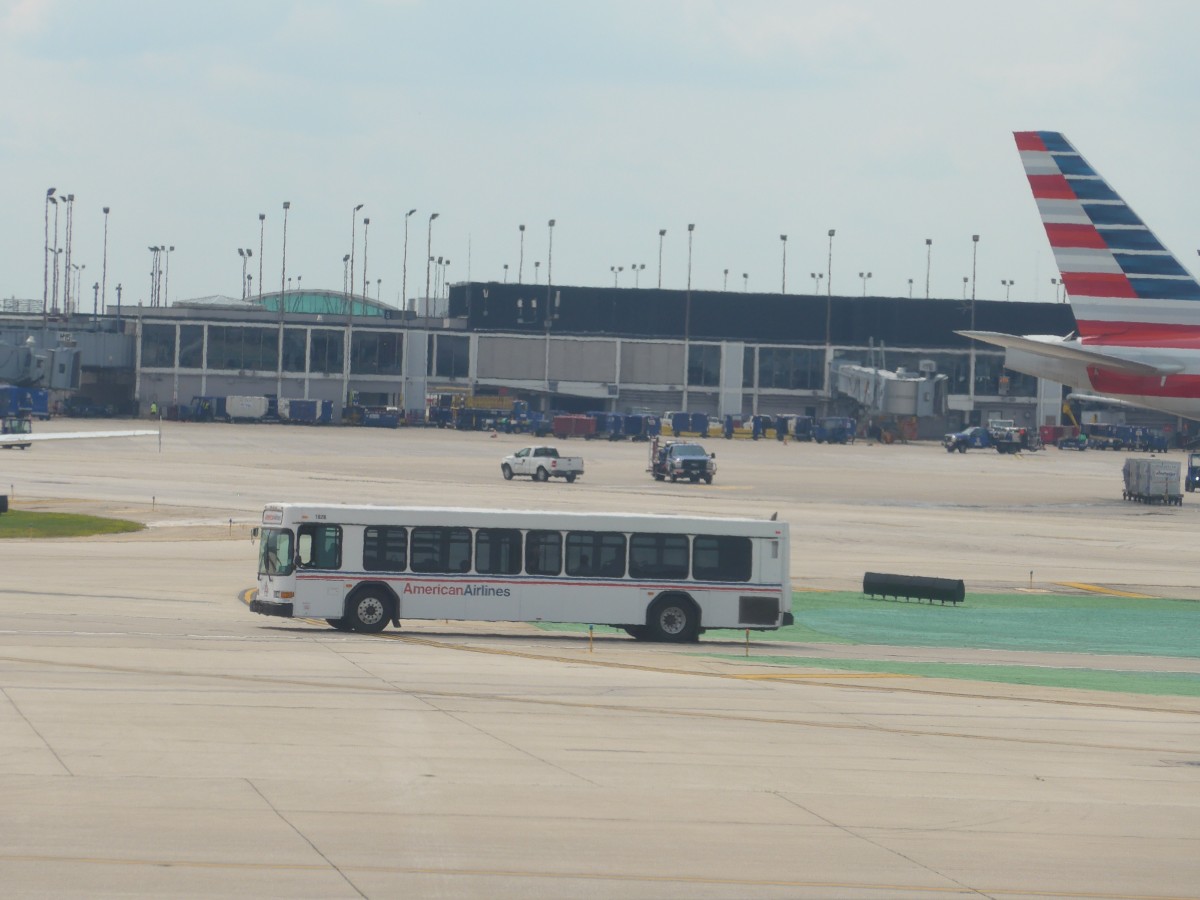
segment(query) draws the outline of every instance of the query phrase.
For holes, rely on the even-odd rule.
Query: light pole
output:
[[[43,317],[47,313],[49,306],[49,264],[50,254],[49,231],[49,209],[51,204],[55,205],[57,218],[57,202],[54,197],[55,187],[47,188],[45,197],[44,252],[44,284],[43,307]]]
[[[550,311],[550,302],[552,287],[552,258],[553,236],[553,230],[556,223],[555,219],[552,218],[548,220],[548,244],[547,277],[546,314],[549,315]]]
[[[147,248],[152,253],[152,264],[150,274],[150,282],[149,305],[152,308],[157,306],[156,284],[159,261],[159,256],[160,248],[157,246],[151,246]]]
[[[748,273],[743,273],[742,277],[744,282],[744,293],[748,292]]]
[[[912,299],[913,293],[913,281],[912,277],[907,279],[908,285],[908,293],[909,299]]]
[[[355,206],[352,211],[351,222],[351,232],[352,238],[350,260],[350,277],[349,292],[347,297],[348,313],[353,310],[354,280],[355,245],[356,229],[355,218],[359,210],[363,208],[364,204],[360,203]]]
[[[662,279],[663,240],[666,233],[666,229],[660,229],[658,233],[659,237],[658,268],[658,288],[661,289]]]
[[[166,263],[165,268],[165,279],[163,295],[163,307],[169,305],[169,263],[170,255],[176,248],[172,245],[165,248]]]
[[[51,311],[57,316],[58,310],[59,254],[59,205],[56,198],[49,198],[54,205],[54,241],[52,250],[54,263],[51,296]],[[65,205],[65,197],[62,201]]]
[[[248,260],[244,249],[239,247],[237,250],[239,257],[242,261],[241,268],[242,269],[241,273],[242,299],[246,300],[246,284],[247,266]]]
[[[266,213],[259,213],[258,216],[260,223],[260,241],[259,270],[258,279],[260,303],[262,294],[264,288],[263,273],[263,253],[265,233],[265,223]]]
[[[73,203],[75,196],[72,192],[65,196],[66,211],[65,218],[65,243],[64,268],[63,313],[69,315],[71,311],[72,281],[71,276],[71,258],[73,227]]]
[[[408,211],[405,216],[404,246],[403,251],[402,274],[402,295],[401,299],[403,308],[407,309],[407,289],[406,285],[407,279],[407,253],[409,226],[409,219],[417,210],[414,208]]]
[[[781,294],[786,294],[786,263],[787,235],[781,233],[780,238],[782,246],[782,266],[781,289]]]
[[[809,274],[814,284],[814,296],[819,296],[819,289],[821,281],[824,277],[824,273],[818,273],[814,272]]]
[[[872,277],[872,272],[865,272],[860,271],[858,274],[862,282],[862,296],[866,297],[866,281]]]
[[[728,279],[729,269],[725,268],[723,271],[723,291],[728,291]]]
[[[1011,288],[1015,282],[1012,280],[1001,279],[1001,284],[1005,287],[1006,293],[1005,298],[1007,302],[1010,298],[1010,294]]]
[[[535,260],[534,264],[535,270],[535,285],[539,283],[539,275],[538,275],[540,264],[540,260]]]
[[[682,403],[682,412],[688,412],[689,371],[690,359],[690,318],[691,296],[691,281],[694,222],[687,225],[688,239],[687,289],[685,307],[683,380]]]
[[[927,250],[927,267],[925,289],[925,298],[930,299],[930,283],[931,261],[931,256],[932,238],[926,238],[925,242]]]
[[[377,298],[376,296],[377,303],[381,303],[381,285],[382,279],[377,277]]]
[[[105,307],[106,301],[106,284],[107,262],[108,217],[110,212],[110,206],[103,207],[104,221],[104,228],[103,251],[102,261],[101,300],[100,305]]]
[[[525,229],[527,227],[523,224],[519,224],[519,251],[518,274],[518,284],[522,283],[523,271],[523,249]]]
[[[835,229],[832,228],[828,230],[828,251],[826,276],[827,296],[831,296],[832,278],[831,274],[832,260],[832,249],[833,239],[836,233]]]
[[[645,264],[639,264],[634,266],[635,278],[635,288],[640,288],[640,271],[643,271],[645,268]]]
[[[503,266],[503,283],[507,284],[507,277],[509,268],[509,264],[505,263]]]
[[[343,286],[343,291],[344,295],[348,296],[349,263],[350,259],[350,254],[348,253],[343,256],[344,273]]]
[[[618,286],[617,270],[617,266],[610,266],[610,271],[612,274],[613,278],[614,288]]]
[[[370,220],[369,217],[364,217],[363,221],[364,229],[364,269],[363,273],[364,307],[368,297],[368,289],[369,285],[368,272],[368,232]]]
[[[288,212],[290,209],[290,201],[284,201],[282,205],[283,213],[283,229],[282,252],[281,281],[280,299],[279,306],[281,323],[282,323],[285,306],[285,301],[286,295],[284,289],[286,278],[286,250],[287,230]]]
[[[425,315],[429,316],[430,265],[433,259],[431,252],[431,243],[432,223],[440,214],[435,212],[430,215],[428,220],[427,235],[427,266],[426,277],[425,300]]]
[[[972,262],[971,285],[970,316],[970,330],[975,331],[976,295],[977,255],[979,234],[972,234]],[[971,410],[974,412],[976,366],[975,341],[971,341],[970,352],[970,377],[969,392],[971,404]]]

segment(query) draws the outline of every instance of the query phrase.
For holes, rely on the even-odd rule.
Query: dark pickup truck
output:
[[[699,443],[679,442],[667,442],[660,445],[652,445],[651,465],[650,472],[655,479],[661,481],[667,479],[673,482],[684,479],[694,483],[702,480],[706,483],[711,484],[716,471],[715,454],[708,454]]]

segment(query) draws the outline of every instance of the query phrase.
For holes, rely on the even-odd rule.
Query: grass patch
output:
[[[0,516],[0,539],[19,538],[52,538],[79,537],[136,532],[144,529],[145,525],[133,521],[67,513],[20,511],[10,510]]]

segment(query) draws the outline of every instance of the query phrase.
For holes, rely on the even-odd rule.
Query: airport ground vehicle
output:
[[[1187,469],[1185,477],[1185,489],[1189,492],[1194,492],[1200,484],[1200,453],[1193,452],[1189,454]]]
[[[533,511],[275,504],[264,507],[259,539],[257,590],[249,609],[269,616],[325,618],[335,629],[378,632],[404,618],[604,624],[622,627],[634,638],[671,642],[693,641],[708,628],[773,629],[792,623],[787,523],[765,520]]]
[[[684,441],[671,441],[660,443],[655,439],[651,444],[650,453],[650,472],[655,480],[662,481],[668,478],[672,483],[684,478],[693,483],[703,480],[710,485],[716,473],[715,454],[708,454],[701,444]]]
[[[994,446],[988,429],[981,426],[972,426],[962,431],[946,434],[941,442],[948,452],[955,452],[964,453],[969,449],[977,449],[990,448]]]
[[[527,476],[536,481],[546,481],[552,477],[565,479],[569,483],[584,473],[584,461],[582,457],[570,457],[560,456],[556,448],[549,446],[526,447],[503,459],[501,463],[501,471],[504,478],[509,481],[515,476]]]
[[[50,420],[49,391],[41,388],[19,387],[0,383],[0,417],[17,416],[44,420]]]
[[[0,435],[17,435],[28,434],[32,433],[31,420],[28,416],[6,415],[0,422]],[[32,444],[25,442],[0,443],[0,448],[6,449],[13,448],[26,449]]]
[[[1123,499],[1146,503],[1162,503],[1170,505],[1182,505],[1182,493],[1180,489],[1180,463],[1175,460],[1169,460],[1153,457],[1130,457],[1125,460],[1123,471],[1124,486]]]
[[[849,417],[832,416],[823,418],[818,421],[813,433],[814,438],[817,443],[836,443],[840,444],[853,443],[856,435],[856,420]]]

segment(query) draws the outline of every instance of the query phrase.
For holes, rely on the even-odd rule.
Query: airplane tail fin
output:
[[[1180,334],[1181,326],[1200,332],[1200,284],[1163,245],[1124,201],[1059,132],[1015,132],[1017,147],[1078,324],[1080,338],[1098,343],[1119,339],[1122,344],[1161,343]]]

